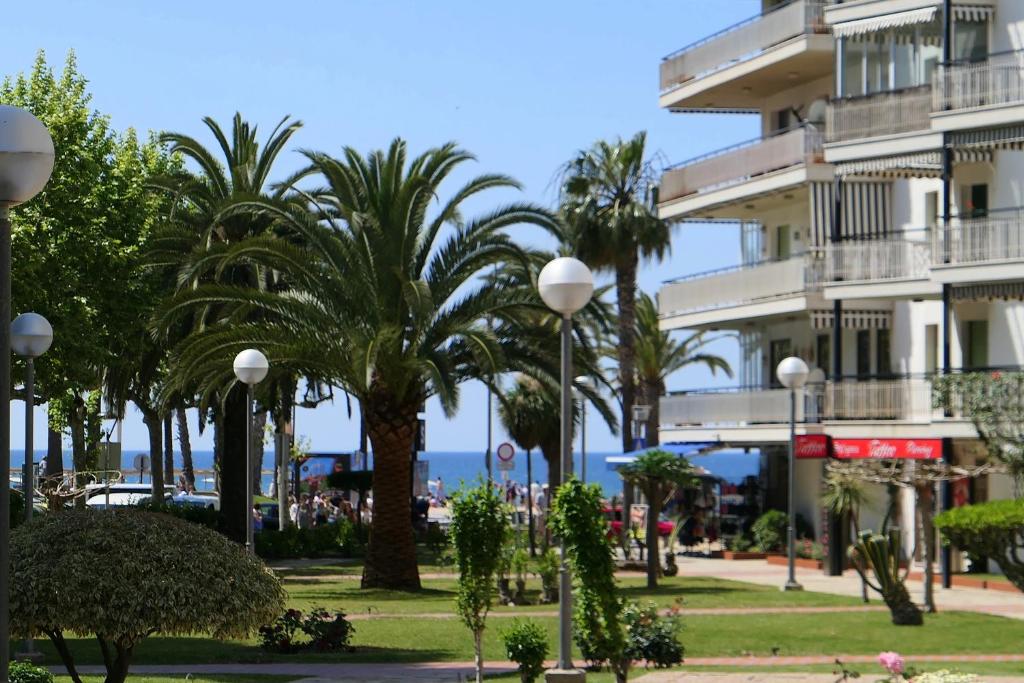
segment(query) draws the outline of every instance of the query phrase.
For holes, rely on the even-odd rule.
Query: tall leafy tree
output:
[[[157,204],[146,190],[146,179],[162,165],[162,156],[154,144],[142,144],[131,129],[121,135],[111,129],[108,118],[93,109],[86,79],[78,70],[74,54],[69,52],[62,71],[58,76],[40,51],[30,73],[7,79],[0,88],[0,102],[29,109],[46,125],[54,141],[56,156],[52,178],[37,198],[13,211],[13,260],[12,287],[14,312],[35,311],[48,317],[56,333],[52,349],[36,362],[39,398],[49,402],[51,428],[57,432],[68,430],[72,437],[74,467],[80,471],[93,468],[100,431],[99,389],[103,370],[117,360],[117,341],[137,314],[133,297],[140,245],[155,219]],[[62,470],[60,437],[49,439],[48,467],[52,473]]]
[[[185,159],[188,167],[155,180],[153,184],[175,200],[174,209],[156,236],[149,254],[152,267],[175,271],[178,292],[191,292],[204,285],[224,285],[250,290],[256,295],[281,288],[275,271],[246,261],[223,262],[222,256],[231,248],[266,235],[273,225],[273,217],[252,207],[255,202],[281,200],[287,188],[274,185],[272,175],[276,161],[302,123],[283,118],[271,132],[262,146],[258,141],[258,130],[236,113],[229,133],[210,117],[202,120],[216,143],[212,150],[190,135],[172,132],[163,133],[159,140]],[[220,358],[216,371],[192,375],[181,366],[171,367],[172,377],[162,397],[199,395],[200,410],[213,409],[215,429],[224,431],[216,437],[222,513],[227,533],[237,540],[243,540],[248,512],[245,502],[245,453],[247,404],[245,388],[233,379],[230,359]],[[160,328],[171,342],[186,343],[192,334],[220,323],[258,322],[260,313],[224,309],[204,301],[191,307],[174,309],[178,315],[161,321]],[[290,408],[277,414],[278,432],[284,428]]]
[[[653,204],[654,170],[651,161],[645,158],[646,132],[640,132],[628,140],[598,141],[592,147],[580,151],[564,166],[561,196],[562,212],[570,229],[570,242],[579,258],[596,270],[614,272],[619,321],[618,328],[618,376],[621,392],[623,450],[632,448],[632,410],[636,400],[635,358],[636,354],[635,312],[638,268],[641,259],[661,259],[671,246],[669,225],[658,218]]]
[[[682,339],[674,338],[670,332],[659,329],[657,306],[650,296],[642,292],[637,300],[636,317],[636,371],[640,400],[651,408],[646,428],[647,444],[655,446],[659,444],[658,427],[660,420],[660,397],[665,394],[667,377],[678,370],[693,365],[704,365],[714,374],[720,370],[731,378],[733,373],[729,364],[723,357],[703,351],[707,346],[718,338],[699,332]]]
[[[227,250],[225,264],[247,261],[280,272],[290,288],[286,292],[260,291],[235,285],[203,285],[181,294],[167,312],[210,302],[263,316],[260,322],[213,326],[184,345],[179,361],[186,374],[204,375],[240,348],[253,344],[265,349],[272,363],[306,376],[319,376],[358,399],[374,455],[374,519],[362,582],[364,586],[408,589],[420,587],[410,511],[410,459],[419,408],[428,397],[436,396],[449,416],[457,409],[460,383],[474,378],[491,384],[499,372],[544,368],[553,374],[556,360],[535,351],[510,326],[540,305],[520,288],[485,283],[479,276],[497,263],[527,258],[507,232],[511,226],[528,223],[554,231],[558,228],[550,213],[528,204],[509,204],[470,219],[463,217],[464,204],[491,189],[519,187],[507,176],[490,174],[474,178],[438,203],[450,173],[474,157],[450,143],[409,160],[404,140],[396,139],[388,149],[364,155],[348,147],[341,158],[308,152],[311,165],[304,175],[318,177],[324,184],[306,194],[312,211],[266,201],[262,205],[267,214],[277,216],[280,234],[254,238]]]

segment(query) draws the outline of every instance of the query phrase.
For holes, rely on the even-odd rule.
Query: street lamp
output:
[[[7,321],[11,319],[11,286],[10,277],[11,255],[11,227],[9,209],[29,200],[41,191],[47,182],[53,169],[54,151],[52,140],[45,126],[29,112],[3,104],[0,108],[0,320]],[[7,681],[9,670],[9,575],[10,555],[9,548],[10,522],[8,513],[10,502],[10,358],[11,346],[10,327],[0,324],[0,433],[0,512],[0,581],[0,681]]]
[[[645,448],[647,444],[646,423],[650,417],[651,409],[650,405],[635,404],[632,409],[634,437],[634,450],[639,450]]]
[[[25,399],[25,455],[22,478],[24,499],[24,519],[27,523],[33,516],[35,481],[33,428],[34,408],[34,359],[45,353],[51,345],[53,338],[52,325],[42,316],[32,312],[19,315],[11,324],[11,345],[14,352],[26,358]],[[32,639],[27,639],[24,644],[25,650],[18,655],[33,659],[39,654],[34,651]]]
[[[538,288],[541,297],[547,306],[561,315],[561,458],[562,482],[567,481],[573,473],[572,458],[572,316],[589,302],[593,293],[593,278],[590,270],[583,262],[571,257],[560,257],[549,262],[542,270],[538,279]],[[585,672],[574,668],[571,660],[572,633],[571,583],[568,566],[565,542],[561,538],[560,545],[561,556],[559,596],[559,654],[557,668],[547,671],[546,680],[567,683],[574,681],[585,681]]]
[[[580,402],[581,432],[581,482],[586,483],[587,477],[586,473],[587,469],[586,436],[586,395],[581,391],[575,392]],[[576,377],[574,381],[576,386],[582,389],[590,389],[592,392],[597,390],[596,383],[588,376],[582,375]]]
[[[233,369],[237,379],[247,385],[246,454],[246,549],[250,554],[254,552],[252,457],[254,434],[254,387],[266,377],[269,369],[269,362],[263,353],[255,349],[245,349],[234,358]],[[287,511],[279,510],[279,517]]]
[[[798,591],[804,588],[796,581],[795,574],[795,444],[796,398],[797,389],[803,389],[809,374],[809,369],[805,362],[797,357],[787,357],[780,362],[776,370],[776,375],[780,383],[790,390],[790,433],[788,463],[788,510],[787,531],[788,553],[788,580],[782,588],[786,591]]]

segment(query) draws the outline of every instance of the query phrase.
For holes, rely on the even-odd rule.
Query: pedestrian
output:
[[[253,526],[254,532],[258,532],[262,531],[263,525],[263,518],[259,503],[254,503],[252,510]]]
[[[436,486],[436,497],[439,505],[443,506],[446,502],[446,497],[444,485],[442,478],[438,475]]]

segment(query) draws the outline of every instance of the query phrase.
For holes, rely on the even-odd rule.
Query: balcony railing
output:
[[[885,380],[845,380],[825,384],[823,414],[824,420],[880,420],[929,421],[933,415],[931,396],[931,382],[923,377]]]
[[[936,263],[965,264],[994,263],[1024,259],[1024,207],[992,211],[988,216],[973,218],[954,218],[950,226],[936,235],[934,259]]]
[[[668,201],[741,183],[764,174],[805,163],[822,160],[822,135],[815,128],[807,126],[746,142],[681,163],[663,173],[659,193],[660,201]]]
[[[778,44],[807,33],[824,33],[828,30],[823,20],[823,7],[828,4],[826,0],[795,0],[730,27],[679,50],[663,59],[660,69],[660,86],[663,93],[676,88],[688,81],[753,57]]]
[[[933,107],[935,111],[968,109],[996,105],[1024,102],[1024,50],[992,54],[983,61],[953,63],[939,66],[936,71]]]
[[[864,96],[834,100],[828,107],[827,126],[827,142],[837,142],[923,130],[930,128],[930,115],[932,108],[931,86],[922,86],[913,88]]]
[[[880,239],[849,241],[831,244],[826,247],[826,267],[825,276],[827,281],[866,281],[928,278],[933,249],[931,241],[913,240],[903,235],[899,235]],[[913,231],[922,235],[924,231]]]
[[[660,312],[664,315],[697,312],[722,308],[801,294],[809,290],[817,289],[821,285],[823,270],[822,260],[808,254],[785,260],[738,267],[689,276],[666,284],[659,293]]]
[[[853,420],[874,421],[929,421],[942,415],[932,407],[931,382],[923,378],[845,380],[820,384],[808,384],[797,401],[797,422],[812,423]],[[789,391],[785,389],[739,389],[735,390],[684,392],[672,393],[660,399],[660,420],[662,425],[735,426],[763,424],[784,424],[789,422]]]

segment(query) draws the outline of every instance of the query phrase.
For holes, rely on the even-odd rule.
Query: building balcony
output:
[[[945,283],[993,282],[1021,279],[1024,265],[1024,207],[996,210],[983,217],[953,219],[950,225],[936,236],[933,259],[932,277],[936,282]]]
[[[854,22],[861,24],[856,30],[863,32],[882,30],[895,26],[904,26],[927,21],[937,21],[945,0],[847,0],[828,6],[824,12],[826,24],[833,25]],[[973,19],[978,16],[988,16],[981,11],[995,6],[995,0],[953,0],[954,20]]]
[[[931,381],[924,377],[845,379],[839,381],[810,384],[798,395],[796,406],[797,434],[823,433],[842,438],[920,438],[942,436],[961,438],[977,438],[973,427],[959,418],[944,418],[941,409],[932,408]],[[740,388],[708,391],[673,392],[660,399],[660,430],[664,439],[717,441],[732,443],[787,442],[789,437],[790,406],[788,389],[762,389]]]
[[[832,169],[822,164],[822,134],[811,126],[803,126],[739,144],[698,157],[669,168],[662,177],[659,189],[659,214],[663,219],[682,218],[691,216],[733,218],[737,217],[736,209],[748,199],[803,185],[811,180],[832,181]]]
[[[815,303],[824,304],[819,292],[823,269],[823,262],[809,254],[784,260],[741,266],[694,275],[667,283],[661,288],[658,298],[662,329],[683,329],[703,327],[725,327],[747,322],[751,319],[790,315],[808,310]]]
[[[941,286],[929,280],[934,248],[928,230],[909,231],[878,239],[850,240],[828,244],[825,249],[825,280],[823,286],[825,299],[875,299],[936,296],[941,294]]]
[[[899,155],[939,149],[942,143],[941,134],[931,131],[932,92],[931,85],[834,100],[829,104],[827,115],[825,157],[829,164],[863,158]]]
[[[1004,126],[1024,120],[1024,51],[1011,51],[987,56],[984,60],[959,62],[938,66],[935,76],[935,87],[933,95],[933,128],[940,131]]]
[[[832,70],[833,41],[823,20],[823,9],[829,0],[792,0],[672,53],[663,59],[660,68],[660,106],[682,111],[756,111],[765,97],[794,86],[828,76]]]

